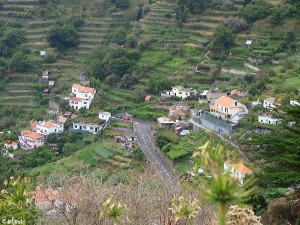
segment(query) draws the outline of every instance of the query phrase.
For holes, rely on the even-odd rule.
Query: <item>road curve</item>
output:
[[[163,178],[164,181],[166,182],[167,188],[170,192],[171,196],[173,197],[177,196],[178,192],[180,186],[178,178],[170,167],[159,155],[156,151],[152,143],[150,138],[151,130],[151,125],[145,123],[140,121],[136,121],[135,124],[136,132],[139,138],[139,143],[143,151],[147,158],[161,174]]]

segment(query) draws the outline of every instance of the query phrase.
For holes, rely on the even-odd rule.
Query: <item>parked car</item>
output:
[[[121,115],[116,115],[111,118],[119,119],[122,119],[124,117]]]
[[[130,119],[130,117],[126,116],[125,117],[124,115],[123,120],[129,121]]]

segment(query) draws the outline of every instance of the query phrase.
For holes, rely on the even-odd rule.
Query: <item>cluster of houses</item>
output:
[[[5,149],[11,149],[15,150],[19,147],[25,150],[31,150],[43,146],[45,143],[48,135],[55,133],[59,133],[65,131],[65,124],[69,118],[73,119],[72,125],[69,129],[69,132],[80,133],[88,133],[97,134],[106,128],[111,117],[111,112],[99,112],[99,116],[92,121],[86,121],[76,120],[77,116],[70,112],[66,112],[65,114],[59,115],[54,119],[46,121],[37,121],[33,120],[29,121],[31,129],[21,131],[18,142],[12,141],[5,141],[4,146]],[[87,87],[77,84],[72,84],[72,94],[69,100],[69,105],[73,108],[77,110],[84,108],[89,109],[93,99],[94,99],[96,92],[94,88]],[[54,115],[59,114],[59,109],[58,105],[53,101],[49,101],[49,105],[53,106],[56,110],[48,110],[46,115]],[[46,77],[46,72],[48,73],[50,71],[44,71]]]

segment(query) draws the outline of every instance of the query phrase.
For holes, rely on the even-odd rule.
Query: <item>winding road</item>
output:
[[[170,167],[160,156],[156,151],[151,140],[151,125],[145,123],[140,121],[136,121],[135,124],[136,132],[139,138],[139,142],[142,149],[147,158],[161,174],[164,181],[166,182],[167,190],[169,190],[169,194],[173,197],[177,196],[179,188],[180,187],[179,180],[174,171]]]

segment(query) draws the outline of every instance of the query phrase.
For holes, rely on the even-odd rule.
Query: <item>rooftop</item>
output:
[[[78,97],[73,97],[69,100],[77,102],[81,102],[82,99]]]
[[[79,84],[73,84],[72,87],[73,88],[77,89],[82,92],[90,93],[94,93],[95,91],[95,89],[93,88],[83,86]]]
[[[233,163],[229,161],[228,161],[224,163],[232,167],[239,172],[243,174],[251,174],[254,172],[251,170],[241,162],[237,163]]]
[[[24,130],[23,132],[22,130],[22,135],[23,135],[29,138],[34,139],[43,139],[43,136],[29,130]]]
[[[235,103],[237,101],[227,96],[223,96],[221,97],[217,100],[216,101],[215,103],[225,107],[227,107]]]

